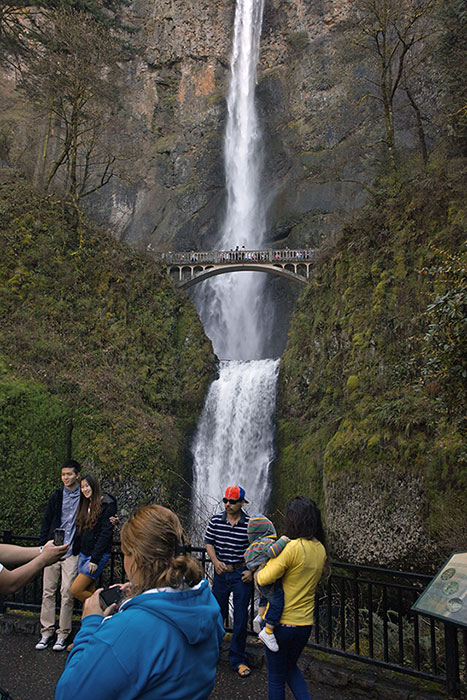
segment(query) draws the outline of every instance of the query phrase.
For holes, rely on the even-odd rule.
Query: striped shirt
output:
[[[245,561],[248,568],[253,571],[261,564],[267,562],[269,558],[277,557],[287,544],[287,540],[281,537],[276,540],[272,535],[267,535],[269,536],[260,537],[254,540],[249,546],[244,555]]]
[[[231,525],[228,520],[226,512],[220,513],[215,515],[210,519],[205,536],[205,543],[213,546],[219,560],[227,564],[231,564],[243,562],[244,553],[249,544],[247,533],[247,528],[249,517],[242,509],[240,519],[235,525]]]

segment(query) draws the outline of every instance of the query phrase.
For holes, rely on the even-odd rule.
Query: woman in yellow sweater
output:
[[[284,594],[284,606],[280,624],[275,629],[275,634],[280,651],[274,652],[265,647],[268,669],[268,700],[285,700],[285,684],[288,684],[296,700],[310,700],[310,694],[303,676],[297,665],[298,659],[310,636],[313,619],[315,591],[324,569],[327,565],[326,543],[319,509],[311,499],[299,497],[287,503],[285,518],[285,533],[291,540],[277,557],[269,560],[265,567],[257,573],[257,583],[262,586],[271,584],[281,578]]]

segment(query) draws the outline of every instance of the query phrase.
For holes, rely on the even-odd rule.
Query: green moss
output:
[[[288,429],[279,429],[276,479],[281,491],[274,503],[282,506],[294,489],[286,481],[301,485],[305,496],[323,492],[323,484],[357,471],[363,482],[382,469],[395,474],[421,477],[426,495],[426,533],[442,552],[461,546],[467,531],[467,471],[464,429],[465,387],[453,372],[450,381],[457,381],[456,398],[427,377],[429,357],[422,349],[428,321],[426,314],[433,289],[446,290],[446,280],[440,282],[422,272],[438,259],[434,246],[449,251],[460,250],[465,232],[465,190],[458,162],[449,173],[445,167],[398,186],[392,185],[374,205],[367,205],[351,226],[347,226],[334,250],[316,269],[314,279],[300,299],[291,320],[288,345],[282,359],[279,392],[279,425]]]
[[[0,383],[0,442],[2,469],[2,487],[1,491],[2,525],[17,532],[24,532],[26,524],[37,522],[38,511],[46,500],[51,489],[57,484],[57,473],[50,468],[67,457],[70,413],[65,403],[39,383],[11,376],[6,363],[2,363]]]
[[[354,375],[350,375],[347,380],[347,381],[346,385],[347,391],[351,392],[358,388],[360,383],[358,376]]]
[[[183,490],[186,465],[186,441],[199,415],[207,386],[215,371],[215,359],[191,300],[174,288],[164,268],[115,241],[108,233],[87,227],[77,236],[72,213],[55,198],[33,192],[19,176],[2,171],[0,186],[1,235],[0,242],[0,313],[2,317],[0,402],[0,460],[5,487],[0,490],[0,527],[11,527],[23,531],[37,531],[42,503],[58,479],[58,466],[69,453],[115,484],[136,484],[147,493],[157,493],[162,501],[176,503]],[[22,490],[29,492],[27,498],[19,497]]]

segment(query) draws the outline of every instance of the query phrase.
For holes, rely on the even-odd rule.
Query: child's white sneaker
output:
[[[273,652],[278,652],[279,648],[275,635],[272,633],[268,634],[265,627],[258,635],[259,639]]]
[[[263,619],[259,613],[258,613],[254,619],[253,620],[253,629],[257,634],[261,631],[263,624],[262,626]]]

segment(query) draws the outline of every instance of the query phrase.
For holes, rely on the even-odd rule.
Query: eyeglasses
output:
[[[231,499],[223,497],[223,503],[226,504],[228,503],[234,505],[240,502],[241,499]]]

